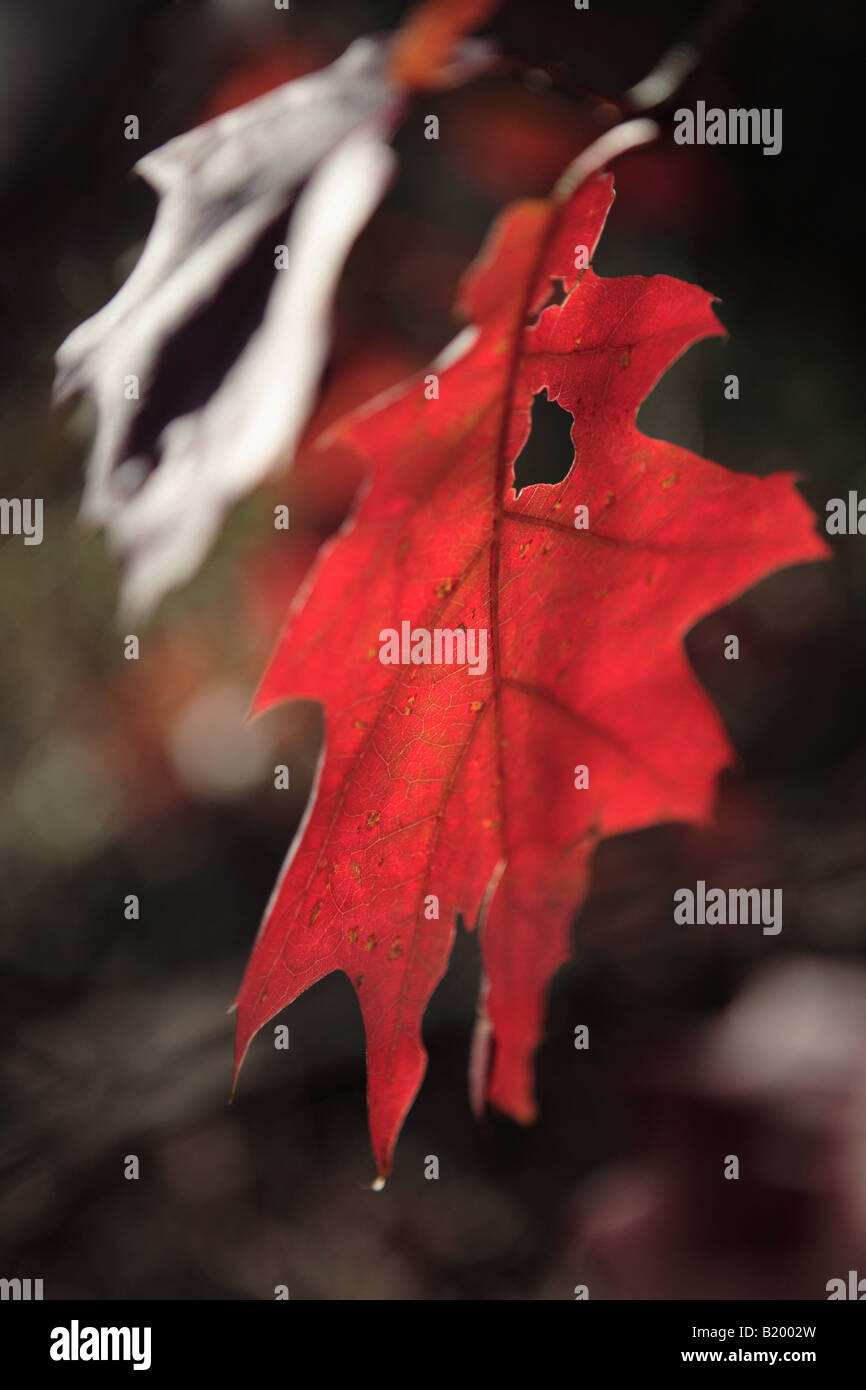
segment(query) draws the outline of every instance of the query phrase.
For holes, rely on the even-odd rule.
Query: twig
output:
[[[688,35],[665,52],[650,73],[624,93],[620,103],[623,111],[630,114],[652,111],[665,104],[704,61],[735,24],[739,22],[749,7],[752,0],[717,0],[704,14]]]

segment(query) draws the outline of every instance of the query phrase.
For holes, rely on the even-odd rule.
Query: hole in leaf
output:
[[[530,434],[514,465],[514,493],[518,496],[524,487],[542,483],[559,484],[566,478],[574,462],[574,448],[571,440],[572,414],[554,401],[548,400],[546,387],[534,397],[531,413]]]
[[[551,287],[548,295],[536,314],[527,320],[526,326],[534,326],[538,321],[542,313],[549,307],[553,305],[560,306],[565,302],[567,295],[563,279],[555,276],[551,281]]]

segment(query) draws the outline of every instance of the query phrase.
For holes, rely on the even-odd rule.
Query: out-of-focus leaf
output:
[[[385,74],[387,40],[359,39],[330,67],[296,80],[171,141],[142,159],[135,168],[161,196],[154,227],[133,274],[111,302],[67,337],[57,355],[56,399],[86,390],[98,406],[98,424],[83,506],[85,518],[104,527],[125,565],[123,600],[131,611],[145,611],[198,567],[227,509],[292,451],[309,413],[329,344],[329,311],[335,285],[350,246],[382,195],[395,159],[387,143],[400,112],[401,95]],[[286,268],[278,269],[279,246],[287,246]]]

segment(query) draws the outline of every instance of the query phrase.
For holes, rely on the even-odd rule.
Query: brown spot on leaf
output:
[[[667,489],[673,486],[678,482],[679,475],[676,471],[667,477],[662,481],[661,486],[663,489]]]
[[[624,350],[619,359],[619,364],[622,369],[626,369],[629,364],[632,352],[632,346],[627,346]]]
[[[403,947],[399,938],[396,938],[390,948],[388,955],[388,960],[392,961],[399,958],[403,953]]]
[[[320,913],[322,904],[320,899],[314,906],[311,913],[310,922],[311,927],[315,923]]]
[[[358,930],[357,926],[353,926],[348,933],[348,940],[349,944],[355,944],[358,936]]]
[[[366,952],[370,952],[374,948],[376,943],[374,935],[371,934],[366,940],[365,943],[364,948]]]
[[[361,880],[361,871],[359,863],[356,861],[352,861],[351,866],[351,872],[359,883]]]
[[[373,828],[380,819],[380,813],[377,811],[371,811],[366,820],[366,824],[367,828]]]

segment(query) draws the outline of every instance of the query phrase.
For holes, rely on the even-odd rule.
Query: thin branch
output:
[[[650,73],[623,94],[620,103],[626,113],[632,114],[654,110],[663,105],[673,96],[742,18],[751,4],[751,0],[716,0],[687,35],[664,53]]]

